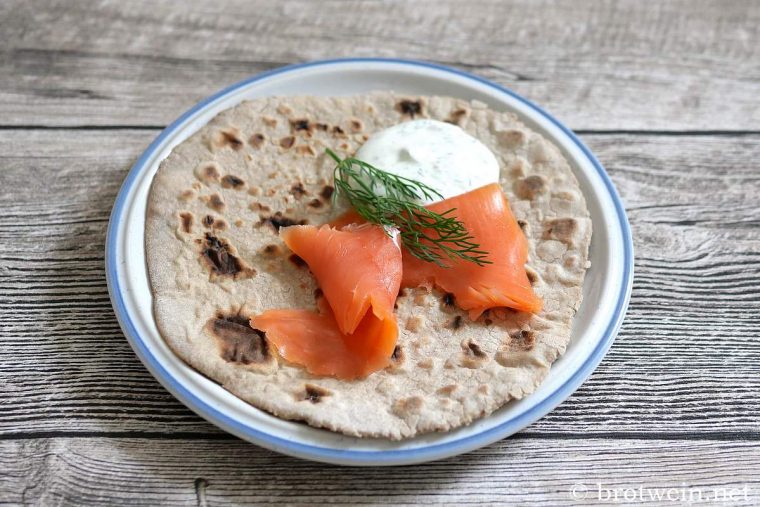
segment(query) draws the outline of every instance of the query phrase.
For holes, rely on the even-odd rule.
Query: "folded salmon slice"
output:
[[[402,264],[401,252],[395,237],[390,237],[379,225],[348,225],[340,230],[327,226],[294,226],[281,229],[281,236],[290,249],[306,262],[324,294],[325,300],[319,300],[319,313],[301,309],[270,310],[251,319],[251,326],[265,332],[268,339],[286,360],[305,366],[309,372],[318,375],[330,375],[345,379],[363,377],[386,366],[393,352],[398,334],[397,323],[393,314],[393,308],[400,287]]]
[[[348,225],[339,230],[325,226],[293,226],[282,229],[280,235],[288,247],[307,263],[332,309],[340,332],[349,334],[354,332],[370,308],[377,318],[384,319],[393,317],[393,306],[399,290],[401,277],[401,252],[395,237],[391,238],[381,227],[374,225]]]
[[[364,377],[387,366],[394,349],[398,332],[398,328],[395,319],[378,319],[373,312],[368,312],[353,334],[347,335],[339,330],[332,311],[324,299],[320,299],[320,313],[302,309],[269,310],[251,320],[251,326],[265,332],[267,338],[277,349],[280,355],[289,361],[304,366],[312,374],[323,376],[332,376],[347,380]]]
[[[497,307],[507,307],[522,311],[534,313],[541,310],[542,302],[533,291],[525,270],[528,253],[528,243],[511,210],[500,186],[494,183],[428,206],[431,211],[442,213],[456,207],[452,215],[462,222],[475,243],[480,244],[480,249],[487,252],[487,260],[493,263],[480,266],[472,262],[459,259],[443,259],[444,267],[420,260],[405,251],[403,257],[403,272],[402,287],[412,287],[432,283],[455,296],[456,305],[468,311],[471,319],[475,320],[487,309]]]

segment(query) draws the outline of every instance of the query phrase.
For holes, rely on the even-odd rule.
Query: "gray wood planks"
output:
[[[164,125],[203,97],[240,79],[283,64],[326,58],[378,56],[416,58],[455,66],[494,80],[541,104],[575,129],[714,130],[760,130],[758,67],[760,60],[760,3],[740,1],[700,1],[642,2],[634,0],[574,3],[549,1],[468,2],[465,9],[458,0],[436,2],[368,1],[282,2],[278,0],[221,2],[187,1],[180,10],[170,2],[48,2],[42,7],[18,0],[4,3],[5,15],[0,17],[0,29],[5,35],[0,61],[0,118],[3,125]]]
[[[722,503],[708,500],[733,495],[732,505],[750,505],[760,491],[760,470],[753,466],[760,458],[760,447],[753,443],[715,441],[639,440],[512,438],[460,457],[419,466],[387,468],[349,468],[310,463],[286,457],[237,441],[70,438],[0,441],[0,465],[5,465],[5,482],[16,481],[17,487],[5,498],[14,503],[85,505],[245,505],[284,502],[290,504],[361,504],[390,503],[408,505],[431,504],[462,505],[480,503],[494,504],[577,505],[581,500],[588,504],[611,504],[616,492],[619,504],[628,493],[628,504],[673,505],[672,501],[651,502],[651,495],[663,495],[675,488],[671,496],[700,492],[706,506]],[[631,501],[628,489],[645,501]]]

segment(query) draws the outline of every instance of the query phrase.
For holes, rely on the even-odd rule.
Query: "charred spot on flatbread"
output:
[[[466,354],[476,358],[484,359],[487,356],[480,346],[476,342],[471,339],[468,339],[463,342],[462,347]]]
[[[301,199],[303,196],[308,195],[308,191],[304,188],[303,183],[299,181],[293,184],[290,189],[290,194],[294,196],[297,199]]]
[[[535,332],[531,330],[522,330],[510,335],[509,345],[511,349],[523,350],[525,351],[530,350],[534,347],[535,343]]]
[[[452,394],[460,388],[457,384],[449,384],[447,385],[442,387],[436,390],[436,393],[442,396],[444,396],[448,397],[454,395]]]
[[[201,199],[206,202],[207,206],[213,210],[221,213],[225,210],[226,205],[223,199],[219,193],[215,193],[207,196],[201,196]]]
[[[461,347],[462,351],[460,361],[460,366],[471,369],[479,368],[487,361],[488,355],[483,350],[481,346],[471,338],[461,341]]]
[[[331,132],[337,137],[345,137],[345,132],[340,126],[336,125],[332,128]]]
[[[241,136],[240,131],[236,128],[226,128],[218,131],[214,139],[214,145],[219,148],[223,148],[227,147],[237,151],[243,148],[244,142]]]
[[[442,300],[444,306],[449,307],[453,307],[455,304],[455,295],[452,293],[447,292],[443,295]]]
[[[263,211],[267,212],[272,210],[270,207],[259,202],[253,202],[249,203],[249,208],[253,211]]]
[[[279,146],[285,150],[291,149],[295,142],[295,137],[293,136],[287,136],[282,138],[281,138],[279,142]]]
[[[264,134],[260,133],[255,133],[249,137],[249,144],[253,147],[258,149],[259,148],[263,145],[266,140],[266,136]]]
[[[509,174],[512,179],[516,179],[521,178],[525,176],[525,168],[526,162],[522,159],[517,159],[511,163],[509,167]]]
[[[416,366],[423,369],[429,370],[433,369],[434,365],[434,363],[433,359],[429,357],[425,357],[417,362]]]
[[[450,113],[448,118],[447,118],[446,122],[457,125],[461,125],[462,121],[468,116],[469,112],[467,109],[462,108],[458,108]]]
[[[185,202],[192,200],[196,195],[196,191],[192,189],[186,189],[181,192],[178,197],[178,200]]]
[[[521,129],[510,129],[497,132],[497,137],[500,143],[504,146],[508,148],[514,148],[519,146],[523,144],[527,141],[527,135],[525,131]]]
[[[282,212],[277,212],[270,216],[262,217],[259,223],[261,225],[268,224],[273,228],[275,232],[279,232],[280,227],[286,227],[294,225],[306,225],[309,221],[306,219],[296,219],[285,216]]]
[[[418,332],[422,327],[425,321],[423,315],[411,315],[407,320],[405,324],[405,329],[406,329],[412,332]]]
[[[540,364],[540,360],[532,354],[535,347],[537,336],[535,331],[528,329],[523,329],[507,335],[502,345],[494,356],[495,361],[500,365],[508,368],[519,367],[523,367],[527,364]]]
[[[392,412],[397,416],[403,418],[408,418],[419,414],[424,406],[424,399],[419,396],[411,396],[413,397],[404,398],[397,400],[392,407]]]
[[[403,115],[412,118],[422,115],[423,111],[423,103],[421,99],[415,100],[404,99],[400,101],[396,104],[396,110]]]
[[[531,285],[535,285],[538,281],[539,280],[539,276],[537,272],[531,268],[527,266],[525,268],[527,277]]]
[[[218,230],[224,230],[228,228],[228,224],[225,219],[220,218],[216,218],[211,215],[205,215],[201,222],[205,228],[212,228]]]
[[[218,181],[220,175],[217,164],[210,164],[204,166],[201,171],[202,176],[202,180],[207,182],[210,181]]]
[[[192,233],[192,228],[194,220],[194,215],[190,212],[185,211],[179,213],[180,223],[180,228],[184,233],[188,234]]]
[[[517,181],[514,186],[515,193],[519,198],[532,200],[540,194],[544,193],[546,190],[546,180],[542,176],[536,175],[532,175]]]
[[[333,393],[329,390],[323,387],[314,384],[306,383],[303,390],[299,395],[299,399],[303,401],[308,401],[314,404],[320,403],[323,399],[332,395]]]
[[[274,256],[278,255],[282,253],[282,249],[279,245],[273,244],[268,244],[262,249],[262,253],[269,256]]]
[[[223,277],[228,277],[234,279],[246,278],[256,275],[256,270],[246,265],[244,261],[236,256],[234,249],[227,240],[218,237],[210,233],[206,233],[204,239],[201,244],[201,258],[210,271],[212,278]]]
[[[308,119],[304,118],[300,119],[290,120],[291,129],[295,132],[300,132],[304,131],[309,133],[313,128]]]
[[[446,323],[446,327],[452,329],[452,330],[456,330],[460,329],[463,325],[463,319],[461,315],[456,315]]]
[[[196,167],[194,173],[197,179],[207,185],[211,183],[218,182],[221,176],[221,168],[216,162],[205,162]]]
[[[310,201],[309,200],[308,206],[311,208],[315,209],[319,209],[323,207],[324,203],[320,200],[316,198],[315,198]]]
[[[544,224],[543,239],[555,239],[565,243],[571,243],[575,234],[578,229],[578,222],[573,218],[560,218],[546,221]]]
[[[312,156],[312,157],[316,156],[316,152],[312,146],[305,144],[301,144],[303,145],[298,145],[295,149],[298,154]]]
[[[296,254],[291,254],[288,258],[288,259],[292,264],[298,268],[303,268],[307,267],[307,264],[305,260]]]
[[[269,371],[278,364],[272,353],[268,342],[264,333],[250,327],[248,318],[241,315],[227,315],[220,313],[207,321],[206,328],[207,332],[215,339],[219,355],[227,362],[245,366],[253,369]]]
[[[222,231],[229,227],[229,225],[225,219],[213,216],[214,215],[205,215],[201,220],[201,224],[207,229],[214,229]]]
[[[406,360],[406,353],[401,345],[396,345],[391,355],[388,367],[387,368],[392,371],[400,369],[404,364]]]
[[[291,131],[296,134],[304,135],[308,138],[312,137],[312,133],[316,130],[323,131],[323,132],[328,130],[328,125],[324,123],[312,122],[306,118],[290,119]]]
[[[361,132],[364,128],[363,124],[360,120],[353,118],[349,121],[349,125],[352,132],[357,133]]]
[[[331,199],[332,196],[334,192],[334,187],[331,185],[325,185],[318,194],[324,199],[327,200]]]
[[[238,177],[230,174],[223,176],[221,181],[223,188],[230,188],[236,190],[242,189],[245,185],[245,181]]]

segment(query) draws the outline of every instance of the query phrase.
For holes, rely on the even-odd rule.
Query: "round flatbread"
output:
[[[209,124],[175,148],[159,168],[149,194],[146,227],[146,247],[155,318],[162,336],[180,358],[248,403],[281,417],[356,436],[397,439],[460,427],[534,391],[569,342],[573,317],[581,302],[583,277],[588,267],[591,224],[584,197],[566,160],[554,145],[522,124],[514,114],[489,110],[484,104],[445,97],[409,97],[382,92],[350,97],[273,97],[245,102],[216,116]],[[262,334],[248,327],[249,317],[272,308],[315,308],[316,283],[306,267],[284,246],[277,233],[279,227],[294,224],[322,224],[346,210],[331,204],[333,161],[323,153],[327,146],[343,156],[353,154],[371,133],[417,117],[453,122],[491,148],[501,165],[500,182],[530,243],[527,272],[537,294],[544,300],[544,309],[538,316],[494,308],[473,322],[444,293],[424,288],[402,290],[396,305],[400,332],[391,367],[354,382],[310,375],[300,366],[284,362]]]

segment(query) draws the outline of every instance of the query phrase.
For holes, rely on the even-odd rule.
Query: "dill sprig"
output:
[[[360,216],[369,222],[398,229],[401,241],[410,253],[419,259],[445,267],[444,259],[461,259],[475,263],[480,266],[492,263],[486,258],[487,254],[473,239],[462,222],[452,215],[456,207],[439,214],[429,210],[416,201],[423,199],[444,199],[439,192],[423,183],[386,172],[358,159],[349,157],[341,160],[332,150],[326,148],[326,152],[337,164],[334,170],[335,189],[334,198],[344,197]]]

